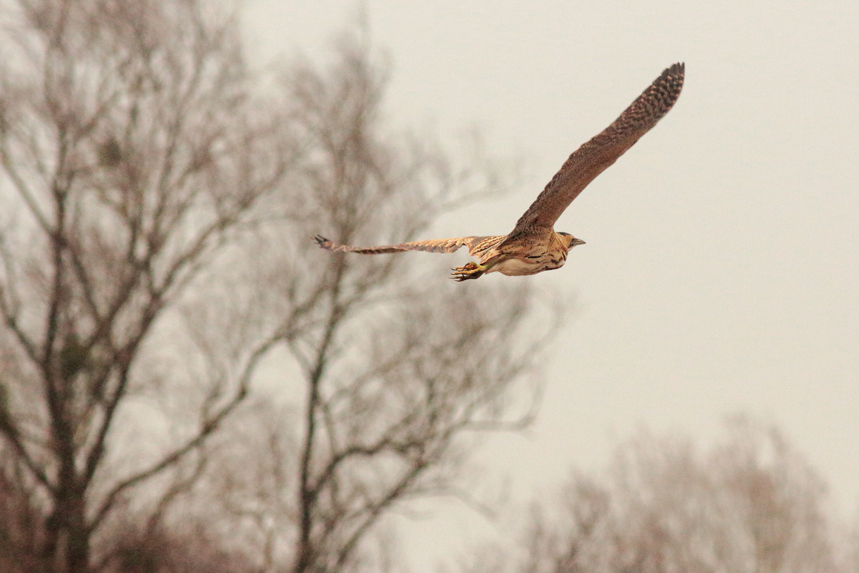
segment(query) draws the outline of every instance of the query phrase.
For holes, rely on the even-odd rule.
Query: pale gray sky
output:
[[[523,496],[560,483],[574,464],[586,469],[603,467],[614,445],[644,425],[658,432],[680,430],[705,441],[715,437],[726,414],[741,411],[777,423],[831,484],[833,502],[850,516],[859,501],[859,164],[859,4],[855,0],[687,2],[455,0],[364,2],[373,40],[389,52],[394,66],[387,104],[395,123],[433,129],[444,141],[475,124],[483,130],[491,152],[525,158],[529,168],[520,192],[474,206],[442,222],[437,231],[446,235],[506,233],[571,152],[610,123],[668,64],[685,60],[687,72],[683,94],[670,114],[576,200],[557,225],[588,242],[574,251],[564,269],[524,279],[491,275],[482,280],[531,280],[565,294],[578,305],[546,365],[547,392],[538,423],[525,435],[494,439],[484,454],[494,471],[509,475],[512,493]],[[258,62],[283,54],[329,55],[332,37],[355,23],[360,9],[355,0],[249,0],[245,24]],[[413,528],[425,542],[410,559],[416,570],[465,546],[461,540],[492,533],[452,502]]]

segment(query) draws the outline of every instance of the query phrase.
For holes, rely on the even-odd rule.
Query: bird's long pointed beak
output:
[[[586,242],[580,239],[576,238],[571,242],[571,247],[574,246],[582,245],[586,244]]]

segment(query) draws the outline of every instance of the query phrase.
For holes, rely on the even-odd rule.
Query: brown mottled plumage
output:
[[[558,233],[552,228],[560,215],[591,181],[611,165],[670,110],[680,95],[684,79],[684,63],[676,63],[664,71],[610,126],[575,151],[519,220],[511,233],[505,236],[477,236],[412,242],[387,246],[363,248],[334,243],[320,236],[315,237],[322,248],[334,251],[374,254],[396,253],[411,250],[444,253],[451,253],[464,246],[468,247],[470,255],[478,258],[478,263],[470,262],[453,270],[452,277],[459,281],[478,278],[485,273],[498,272],[507,275],[529,275],[563,266],[570,248],[585,243],[567,233]]]

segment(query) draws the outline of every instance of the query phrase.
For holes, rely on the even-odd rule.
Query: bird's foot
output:
[[[468,262],[466,265],[452,269],[451,278],[459,282],[466,280],[476,279],[486,272],[487,267],[473,262]]]
[[[333,250],[334,243],[326,238],[320,235],[316,235],[314,238],[320,247],[327,250]]]

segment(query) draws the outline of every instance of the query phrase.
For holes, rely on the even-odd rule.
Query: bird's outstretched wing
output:
[[[513,232],[508,236],[510,241],[519,235],[533,233],[539,228],[552,227],[562,213],[590,182],[611,165],[670,110],[680,95],[683,84],[685,67],[683,63],[675,63],[663,72],[610,126],[575,151],[519,220]]]
[[[409,251],[421,251],[437,253],[450,253],[454,252],[463,246],[467,247],[472,256],[486,251],[500,243],[504,236],[476,236],[420,241],[411,242],[393,245],[363,248],[333,242],[323,237],[317,235],[315,239],[321,248],[326,250],[364,254],[385,254]]]

